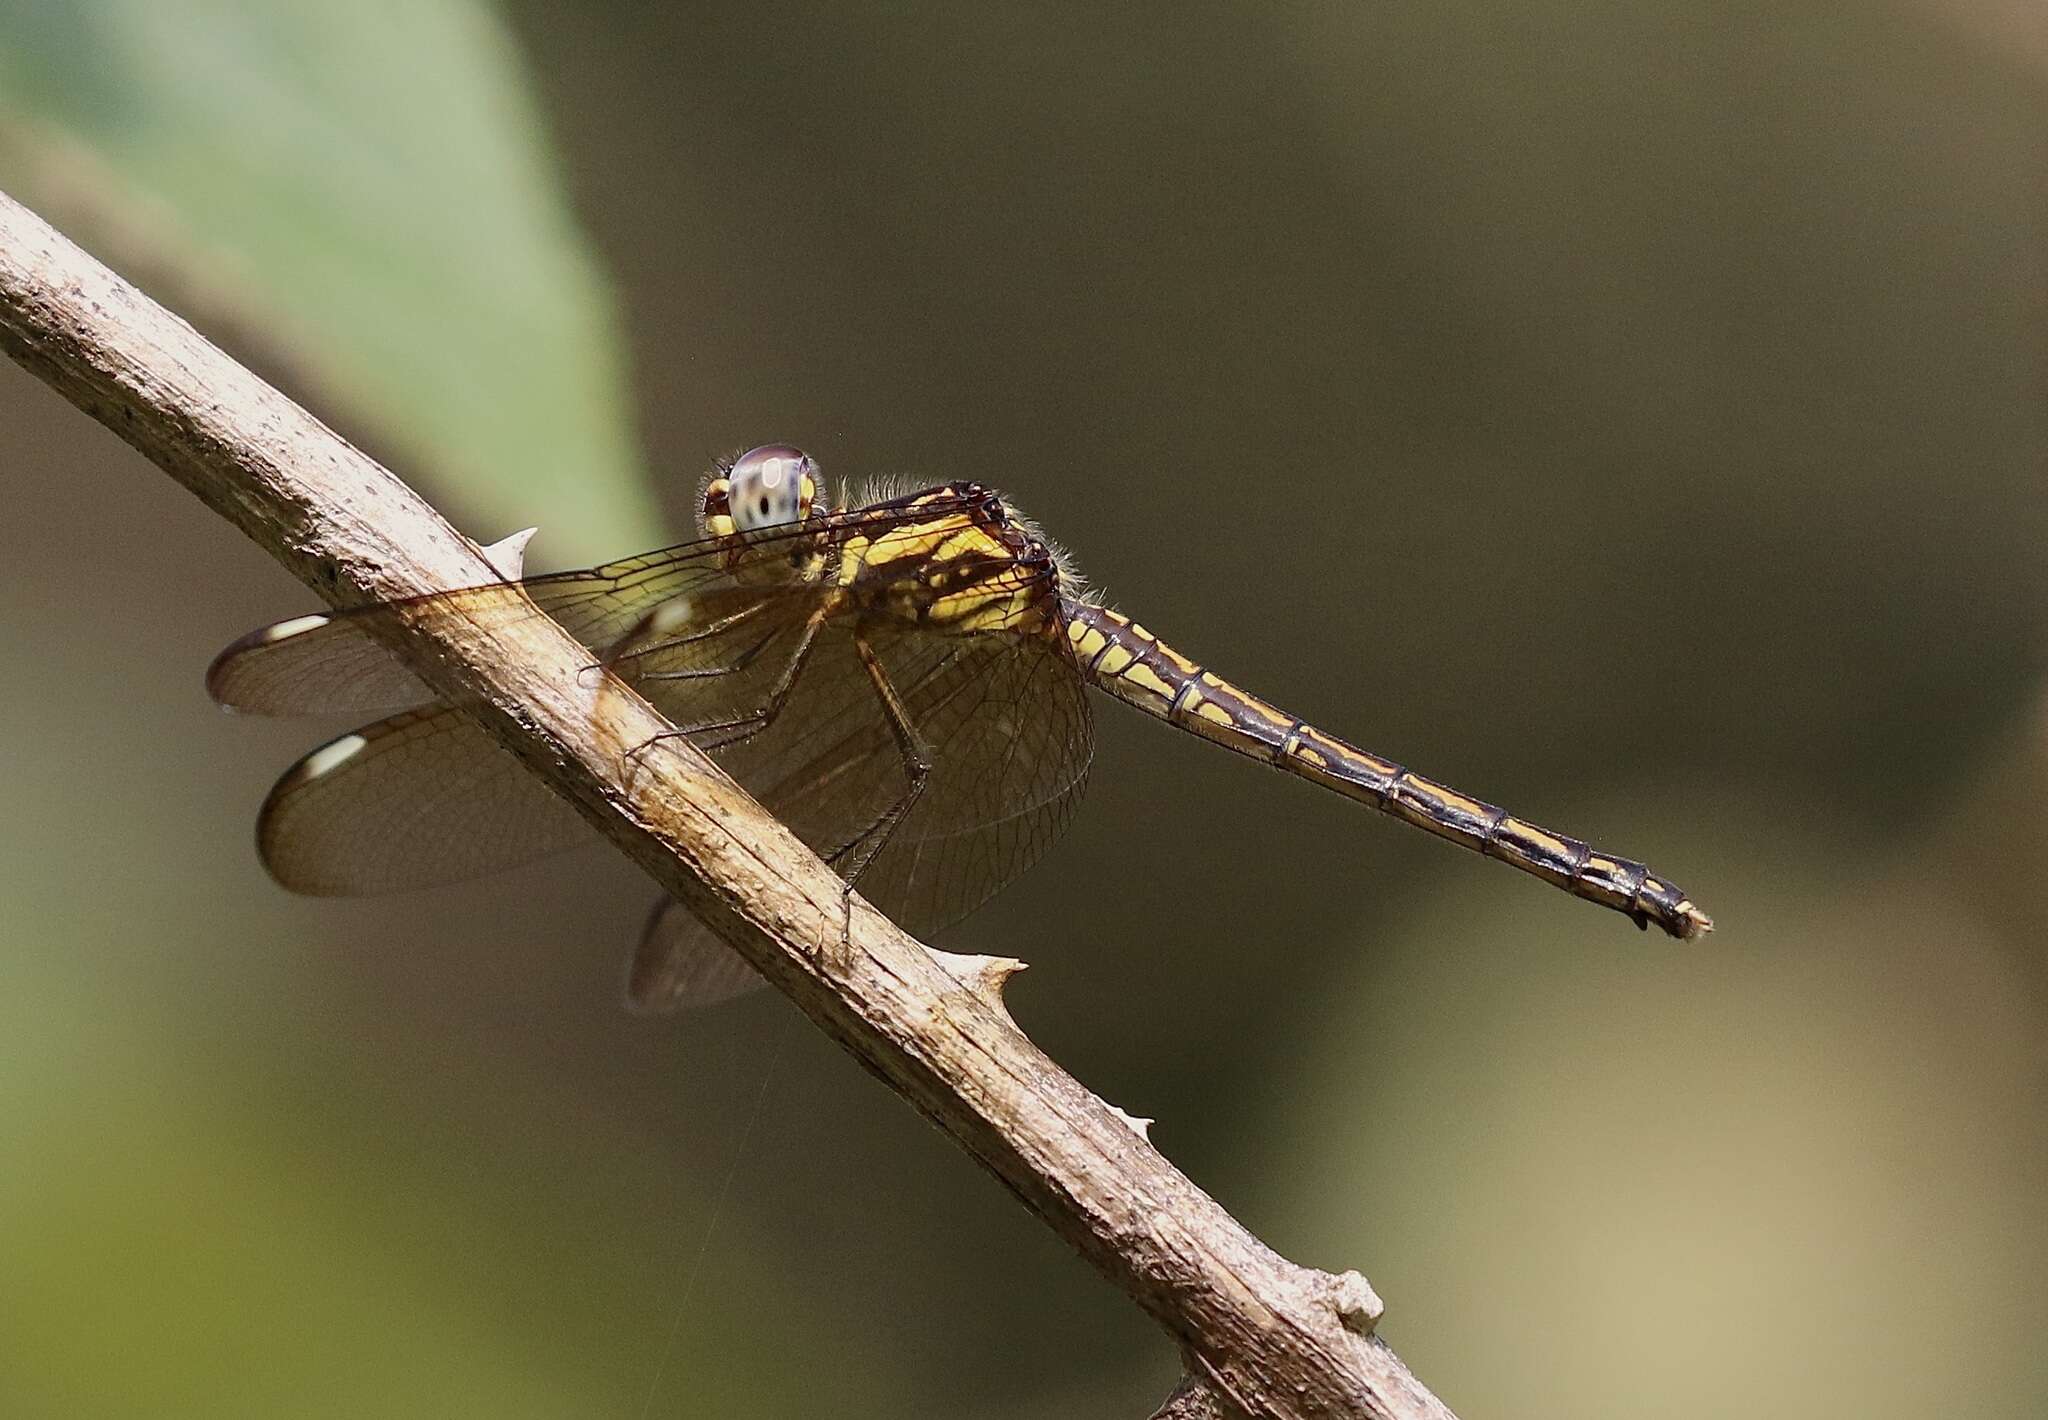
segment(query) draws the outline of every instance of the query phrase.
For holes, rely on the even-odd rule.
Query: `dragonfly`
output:
[[[791,445],[766,444],[715,467],[701,493],[696,540],[582,570],[531,576],[278,622],[242,637],[217,656],[206,676],[212,698],[231,710],[272,715],[347,712],[382,716],[307,753],[276,782],[258,816],[261,862],[285,889],[312,895],[375,895],[475,877],[590,841],[587,823],[486,734],[463,705],[443,700],[392,654],[400,624],[436,610],[487,626],[548,615],[593,651],[594,663],[648,701],[887,916],[920,937],[954,924],[1041,858],[1068,823],[1093,758],[1090,688],[1196,736],[1388,814],[1684,941],[1713,926],[1680,888],[1642,864],[1540,827],[1338,738],[1215,675],[1104,603],[1054,545],[998,491],[966,481],[834,506],[818,463]],[[736,996],[762,980],[681,903],[665,898],[650,913],[627,967],[627,1005],[659,1013]]]

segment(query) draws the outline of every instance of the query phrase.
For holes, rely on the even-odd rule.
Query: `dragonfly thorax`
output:
[[[700,521],[707,536],[743,536],[803,523],[825,504],[818,464],[801,450],[785,445],[764,445],[750,449],[706,485]]]

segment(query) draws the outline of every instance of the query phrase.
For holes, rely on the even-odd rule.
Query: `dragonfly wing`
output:
[[[208,668],[206,682],[209,695],[223,707],[246,713],[285,715],[343,712],[363,713],[417,706],[434,698],[432,692],[376,638],[372,625],[389,624],[393,613],[380,607],[359,616],[317,613],[258,628],[225,648]]]
[[[1085,781],[1093,750],[1091,709],[1069,647],[1060,636],[973,636],[957,655],[935,657],[923,643],[931,638],[910,634],[875,638],[875,650],[902,697],[914,728],[928,747],[931,769],[923,791],[858,881],[860,891],[913,933],[927,933],[956,922],[1037,861],[1065,829]]]
[[[725,538],[706,538],[587,569],[482,585],[416,598],[294,618],[252,631],[220,652],[206,674],[209,693],[223,706],[248,713],[279,715],[389,711],[423,704],[435,697],[388,649],[410,622],[440,613],[489,629],[513,626],[540,614],[551,617],[585,645],[606,650],[631,633],[659,606],[716,591],[746,587],[762,595],[778,580],[786,584],[791,560],[856,535],[876,536],[893,524],[930,516],[950,505],[946,499],[928,499],[914,508],[864,510],[823,516],[783,531],[752,534],[743,546]]]
[[[867,866],[856,886],[870,902],[913,933],[925,935],[957,921],[1040,858],[1064,828],[1083,785],[1093,746],[1089,707],[1073,656],[1059,639],[1003,633],[960,636],[886,626],[862,630],[896,691],[931,764],[923,791]],[[908,770],[880,698],[859,659],[852,627],[835,625],[818,632],[781,713],[757,735],[714,754],[730,772],[813,849],[843,867],[909,790]],[[704,1005],[760,983],[760,978],[679,903],[662,905],[628,966],[627,997],[632,1009],[650,1013]]]
[[[689,594],[695,585],[720,585],[728,580],[718,564],[678,562],[661,575],[632,580],[608,568],[456,590],[431,597],[297,618],[260,628],[227,647],[206,673],[208,693],[222,706],[248,713],[286,715],[387,710],[423,704],[435,696],[389,648],[406,622],[439,612],[488,631],[508,628],[541,616],[552,616],[587,646],[602,647],[623,635],[654,606]]]
[[[335,739],[303,758],[276,783],[258,819],[259,851],[268,870],[287,889],[315,895],[372,895],[467,879],[589,842],[583,818],[504,750],[461,708],[435,705],[402,712]],[[660,692],[672,714],[716,721],[744,716],[779,674],[776,656],[786,661],[817,595],[749,601],[753,614],[713,621],[694,635],[677,631],[659,650],[626,658],[619,667],[633,677],[672,674],[678,678],[645,682]]]
[[[276,783],[258,818],[258,847],[265,866],[281,885],[300,894],[349,896],[379,894],[469,878],[574,846],[587,838],[588,829],[577,812],[534,777],[462,710],[427,706],[384,719],[331,741],[303,758]]]
[[[711,1005],[749,993],[767,982],[681,902],[665,897],[656,904],[629,961],[625,994],[628,1008],[638,1013],[656,1014]]]

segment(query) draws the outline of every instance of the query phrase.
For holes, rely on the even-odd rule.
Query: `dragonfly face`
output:
[[[744,452],[723,475],[716,476],[706,485],[699,521],[705,536],[744,536],[805,522],[823,502],[823,488],[815,462],[801,451],[786,445],[762,445]]]
[[[264,864],[289,889],[320,894],[370,894],[469,877],[586,841],[584,822],[477,728],[462,706],[441,702],[387,651],[403,622],[438,609],[482,625],[550,615],[641,694],[884,911],[918,934],[951,924],[1035,861],[1065,827],[1093,753],[1087,685],[1210,741],[1384,811],[1683,939],[1712,925],[1675,886],[1641,865],[1549,832],[1321,732],[1207,671],[1085,595],[1046,543],[991,489],[963,482],[833,511],[815,462],[794,447],[770,444],[749,451],[706,484],[700,540],[593,568],[453,591],[413,603],[297,618],[245,636],[217,657],[207,684],[223,706],[261,713],[396,710],[306,755],[271,791],[258,822]],[[664,901],[650,920],[629,974],[629,1001],[659,1010],[730,994],[755,980],[681,905]]]
[[[817,463],[802,451],[787,445],[762,445],[746,451],[706,483],[697,519],[705,539],[723,540],[728,544],[727,567],[752,585],[819,579],[825,562],[809,544],[787,537],[828,507]],[[779,542],[785,555],[778,557],[748,557],[745,552],[750,543]]]

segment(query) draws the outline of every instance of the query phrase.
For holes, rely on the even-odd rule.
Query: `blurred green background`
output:
[[[1105,704],[1091,796],[1059,849],[945,943],[1030,960],[1010,999],[1021,1024],[1264,1238],[1298,1261],[1366,1270],[1390,1306],[1383,1334],[1467,1416],[2040,1415],[2048,1405],[2048,986],[2039,826],[2048,797],[2048,24],[2001,0],[1905,0],[1870,6],[1503,3],[978,7],[0,0],[0,182],[401,469],[479,538],[538,522],[537,567],[670,541],[710,458],[768,439],[802,443],[841,476],[981,477],[1032,509],[1127,610],[1215,668],[1361,744],[1669,872],[1722,924],[1688,949]],[[223,718],[198,683],[220,644],[312,602],[279,568],[97,426],[10,364],[0,369],[0,907],[0,1415],[71,1416],[1131,1416],[1149,1413],[1177,1369],[1164,1339],[953,1148],[771,996],[670,1023],[618,1010],[619,967],[650,890],[610,849],[474,886],[370,903],[291,900],[256,865],[249,826],[267,784],[323,728]]]

